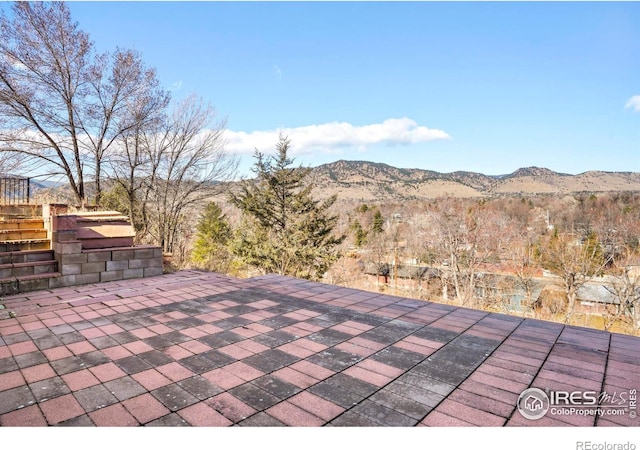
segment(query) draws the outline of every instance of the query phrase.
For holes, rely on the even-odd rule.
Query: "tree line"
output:
[[[216,183],[234,177],[237,160],[223,148],[224,120],[218,117],[213,107],[195,94],[181,101],[173,101],[169,92],[161,86],[155,70],[145,64],[140,53],[134,50],[118,48],[110,52],[98,53],[89,35],[72,20],[69,8],[64,2],[16,2],[11,5],[11,16],[4,12],[0,17],[0,173],[28,173],[39,176],[61,176],[66,182],[67,196],[64,200],[81,208],[90,205],[114,207],[131,216],[140,240],[157,242],[168,252],[173,251],[185,216],[193,205],[215,192]]]

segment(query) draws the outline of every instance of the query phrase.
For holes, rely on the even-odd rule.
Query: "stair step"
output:
[[[53,250],[47,249],[42,250],[32,250],[22,251],[4,252],[0,253],[0,264],[12,264],[42,261],[50,261],[55,259]]]
[[[0,264],[0,278],[6,278],[19,277],[57,272],[57,261],[53,260],[49,260],[47,261],[38,261],[7,264]]]
[[[42,239],[47,237],[47,231],[43,229],[28,229],[4,229],[0,230],[0,242],[18,240]]]
[[[23,240],[16,240],[0,241],[0,253],[7,252],[15,252],[29,250],[46,250],[50,249],[50,241],[47,239],[25,239]]]
[[[11,295],[24,292],[47,289],[50,289],[50,280],[61,277],[61,273],[57,272],[53,272],[51,273],[47,273],[32,275],[28,275],[16,277],[0,278],[0,295]]]
[[[27,229],[44,229],[44,220],[40,218],[33,218],[31,219],[8,219],[0,220],[0,231],[4,230]]]

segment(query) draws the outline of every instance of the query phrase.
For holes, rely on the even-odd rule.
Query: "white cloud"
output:
[[[292,154],[298,154],[319,151],[329,153],[334,153],[346,148],[352,148],[362,152],[367,150],[368,146],[382,144],[390,146],[405,145],[451,138],[448,134],[441,130],[419,126],[415,121],[408,118],[391,118],[381,123],[359,126],[355,126],[346,122],[336,122],[292,128],[287,128],[265,131],[256,131],[249,133],[229,130],[225,131],[226,147],[229,151],[240,153],[251,153],[257,148],[260,152],[268,153],[273,151],[278,140],[279,133],[286,135],[292,142]]]
[[[181,80],[174,83],[173,84],[171,88],[171,90],[180,90],[182,87],[183,82]]]
[[[278,67],[280,66],[274,65],[273,68],[274,73],[277,78],[280,79],[282,78],[282,70]]]
[[[637,112],[640,112],[640,95],[635,95],[628,100],[625,106],[625,108],[630,108]]]

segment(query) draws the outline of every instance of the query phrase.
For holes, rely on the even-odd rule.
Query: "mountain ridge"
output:
[[[447,195],[457,197],[487,197],[509,195],[565,194],[588,192],[640,191],[640,172],[613,172],[593,170],[574,175],[557,172],[547,168],[534,166],[520,168],[510,174],[490,175],[467,171],[459,171],[444,173],[426,169],[410,168],[399,168],[387,164],[360,160],[356,161],[339,160],[334,162],[312,167],[311,172],[314,184],[323,197],[336,194],[342,199],[379,200],[389,200],[427,199]]]

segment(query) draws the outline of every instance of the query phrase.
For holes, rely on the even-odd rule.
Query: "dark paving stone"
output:
[[[58,336],[59,339],[63,344],[67,345],[73,343],[81,342],[86,341],[86,338],[80,333],[76,331],[67,333],[59,335]]]
[[[399,369],[406,370],[411,368],[425,359],[427,356],[414,352],[408,350],[395,347],[390,348],[387,348],[380,351],[371,356],[371,359],[391,366]]]
[[[447,345],[430,356],[421,364],[427,364],[431,361],[439,363],[444,362],[453,363],[470,367],[476,367],[488,357],[489,353],[482,350],[473,349],[452,345]]]
[[[231,331],[226,330],[226,331],[221,332],[214,335],[222,339],[227,342],[227,345],[230,344],[236,343],[242,341],[246,339],[247,338]]]
[[[352,411],[347,411],[329,423],[333,426],[342,427],[378,427],[381,425],[379,423],[369,418]]]
[[[284,303],[285,299],[281,298],[276,299],[281,304],[267,308],[264,310],[270,313],[275,314],[281,317],[286,314],[295,310],[299,308],[296,306]],[[284,318],[288,320],[290,318]],[[273,316],[276,317],[278,316]]]
[[[157,335],[152,337],[143,339],[142,341],[155,349],[163,349],[171,346],[176,344],[161,335]]]
[[[169,321],[164,323],[164,325],[178,331],[192,327],[186,320],[180,319],[175,320]]]
[[[215,364],[215,368],[221,367],[232,363],[236,361],[236,359],[217,350],[212,350],[207,352],[201,353],[199,356],[203,357],[211,361]]]
[[[403,332],[407,333],[406,335],[411,334],[420,329],[424,327],[422,325],[400,319],[394,319],[383,326],[383,328],[394,330],[398,332]]]
[[[147,391],[145,388],[129,376],[126,376],[104,383],[104,385],[109,391],[112,394],[120,401],[135,397],[144,393]]]
[[[361,356],[335,348],[330,348],[311,356],[307,360],[322,367],[326,368],[335,372],[339,372],[355,364],[363,359]]]
[[[430,326],[426,326],[420,330],[416,331],[413,335],[417,337],[425,339],[442,343],[447,343],[451,341],[457,337],[459,333],[454,331],[446,330]]]
[[[250,383],[246,383],[231,389],[228,392],[256,410],[259,411],[269,408],[280,402],[278,398],[255,385]]]
[[[296,362],[301,359],[295,356],[276,349],[271,349],[243,359],[243,362],[267,374],[280,369]]]
[[[337,325],[343,321],[333,320],[324,315],[320,315],[322,316],[317,316],[306,320],[307,323],[324,328],[329,328],[333,326]]]
[[[2,374],[14,371],[19,369],[19,368],[16,362],[13,357],[10,357],[6,358],[0,359],[0,374]]]
[[[73,393],[74,396],[86,412],[91,412],[104,407],[117,403],[119,400],[104,386],[99,384],[88,388],[77,391]]]
[[[230,314],[234,316],[242,315],[248,313],[255,312],[255,309],[249,306],[243,305],[240,305],[232,307],[226,308],[224,310],[225,313]]]
[[[329,329],[325,329],[309,335],[306,338],[318,343],[331,347],[348,340],[354,337],[349,334],[337,330]]]
[[[111,335],[111,337],[121,345],[140,340],[136,336],[126,331],[125,331],[123,332],[122,332]]]
[[[275,348],[282,345],[287,342],[282,340],[275,337],[270,336],[266,334],[262,334],[251,338],[252,341],[259,343],[266,346],[270,348]]]
[[[27,334],[31,337],[31,339],[35,341],[35,340],[49,337],[55,337],[54,333],[53,333],[47,328],[44,328],[40,329],[28,331],[27,330]]]
[[[87,321],[79,321],[81,322],[76,322],[70,325],[76,330],[79,331],[89,328],[91,328],[95,327],[91,322]]]
[[[234,322],[229,321],[229,319],[223,319],[212,322],[212,324],[221,329],[227,331],[236,328],[238,325]]]
[[[160,323],[156,320],[150,317],[135,317],[137,318],[132,318],[134,322],[135,323],[139,325],[135,328],[140,328],[140,326],[145,327],[151,326],[159,324]],[[119,325],[122,327],[121,323]]]
[[[214,322],[213,324],[227,330],[244,326],[248,324],[252,323],[252,321],[241,317],[231,317],[220,321]]]
[[[358,414],[383,426],[400,426],[402,427],[413,426],[418,423],[418,419],[407,416],[393,409],[391,409],[381,404],[366,399],[361,403],[355,406],[350,412]]]
[[[432,362],[420,364],[413,369],[412,372],[418,374],[441,381],[448,384],[456,386],[466,379],[474,370],[474,368],[444,361],[430,361]]]
[[[121,327],[122,329],[126,331],[130,331],[135,330],[140,328],[145,325],[139,323],[138,320],[127,320],[125,321],[117,322],[117,325]],[[157,322],[152,320],[149,321],[154,323],[151,324],[157,324]],[[144,318],[142,319],[146,319],[148,318]]]
[[[101,336],[101,337],[90,339],[89,342],[95,347],[100,350],[102,349],[109,348],[120,344],[115,340],[108,336]]]
[[[420,376],[413,373],[408,373],[401,376],[386,387],[394,392],[404,396],[408,396],[417,401],[432,405],[434,400],[438,400],[438,397],[445,397],[455,390],[456,386],[424,376]],[[430,395],[431,392],[437,394],[437,396]]]
[[[172,331],[174,332],[167,333],[162,335],[165,339],[169,341],[173,344],[178,344],[186,342],[190,340],[192,340],[192,338],[183,334],[178,331]]]
[[[197,403],[200,400],[176,384],[171,384],[150,392],[154,397],[172,411],[176,411]]]
[[[31,339],[30,337],[27,333],[21,332],[22,333],[17,333],[6,336],[3,336],[3,339],[6,344],[9,345],[16,343],[24,342],[27,341]]]
[[[387,325],[383,325],[361,334],[360,337],[382,344],[391,345],[399,341],[410,334],[410,331],[409,331],[395,327],[391,327]]]
[[[200,355],[194,355],[180,360],[179,363],[191,371],[196,374],[201,374],[212,370],[221,367],[219,363]]]
[[[463,347],[471,350],[483,352],[491,352],[497,348],[502,342],[498,340],[491,339],[470,335],[465,335],[463,334],[451,341],[451,345]]]
[[[113,324],[113,323],[110,319],[103,317],[97,317],[99,318],[90,319],[90,321],[94,326],[99,327]]]
[[[249,427],[285,427],[286,425],[268,414],[260,412],[242,421],[237,424],[238,426]]]
[[[299,322],[299,320],[283,316],[275,316],[270,318],[262,320],[256,323],[275,329],[278,329],[286,327]]]
[[[20,355],[14,356],[16,363],[21,369],[41,364],[47,363],[48,361],[47,357],[40,351],[32,352]]]
[[[71,326],[67,324],[65,324],[56,326],[50,328],[51,332],[55,334],[56,335],[61,335],[67,333],[74,332],[77,330]]]
[[[310,387],[308,391],[323,398],[344,408],[349,409],[364,399],[363,397],[351,391],[346,390],[325,380]]]
[[[21,386],[15,388],[3,391],[0,395],[0,415],[16,410],[35,403],[36,400],[28,386]]]
[[[372,395],[369,399],[374,402],[412,418],[420,422],[427,414],[433,410],[433,406],[428,405],[397,394],[387,389],[383,389]]]
[[[59,377],[52,377],[29,385],[30,388],[38,403],[68,394],[71,392],[65,382]]]
[[[223,347],[229,345],[228,341],[218,336],[221,333],[216,333],[216,334],[204,336],[196,340],[215,349]]]
[[[183,419],[176,413],[172,413],[150,422],[143,426],[150,427],[174,427],[178,426],[185,427],[190,427],[191,425]]]
[[[148,369],[153,367],[148,363],[133,354],[132,356],[127,357],[114,361],[115,364],[128,374],[131,375],[141,372]]]
[[[51,348],[58,347],[64,345],[62,341],[58,337],[54,336],[49,336],[45,337],[42,337],[34,340],[35,345],[41,350],[45,350]]]
[[[174,359],[165,354],[161,352],[156,350],[146,352],[137,355],[139,358],[155,367],[156,367],[174,362]]]
[[[74,355],[69,357],[50,362],[50,364],[58,375],[63,375],[77,371],[85,368],[84,362]]]
[[[338,373],[326,380],[330,384],[342,389],[347,390],[361,397],[365,398],[376,392],[379,388],[374,385],[350,376],[342,373]]]
[[[379,316],[371,315],[359,314],[353,318],[353,320],[362,323],[372,326],[376,327],[385,324],[389,322],[389,320],[385,318]]]
[[[284,400],[301,391],[301,389],[294,385],[283,381],[278,378],[271,375],[266,375],[253,380],[251,383],[268,392],[280,400]]]
[[[275,330],[262,334],[260,337],[264,339],[268,339],[272,343],[277,344],[276,347],[278,347],[285,344],[296,340],[296,337],[292,334],[286,332],[286,331]]]
[[[214,310],[213,309],[200,301],[193,299],[194,300],[189,300],[175,304],[176,310],[192,316],[209,313]]]
[[[112,360],[99,351],[94,351],[78,355],[78,358],[86,368],[93,367],[102,364],[107,363]]]
[[[53,426],[62,427],[92,427],[96,426],[88,415],[84,414],[85,415],[78,416],[59,423]]]
[[[178,382],[177,384],[182,388],[200,400],[205,400],[222,392],[223,390],[214,385],[204,378],[198,375]]]

